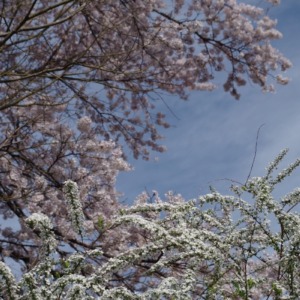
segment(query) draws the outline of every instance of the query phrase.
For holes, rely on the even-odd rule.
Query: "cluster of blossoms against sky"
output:
[[[262,1],[260,7],[233,0],[224,1],[98,0],[81,1],[69,0],[12,0],[0,3],[0,171],[1,254],[4,262],[14,262],[23,277],[19,284],[15,283],[5,263],[0,264],[1,284],[6,281],[5,293],[24,294],[28,299],[54,297],[58,295],[72,299],[77,295],[114,297],[125,294],[133,299],[141,293],[150,299],[155,293],[167,297],[177,284],[179,297],[185,294],[191,297],[196,293],[206,296],[220,288],[221,295],[250,295],[250,289],[263,283],[255,281],[244,268],[259,257],[254,252],[261,253],[271,245],[275,249],[274,256],[263,265],[263,269],[271,273],[276,264],[280,264],[275,284],[272,275],[260,293],[265,295],[277,293],[295,295],[298,291],[296,270],[289,268],[290,261],[295,261],[297,235],[292,229],[297,223],[297,217],[285,209],[285,204],[275,205],[271,197],[273,181],[268,178],[254,179],[242,187],[257,199],[254,210],[238,197],[238,207],[233,200],[214,193],[197,202],[185,202],[179,195],[168,194],[165,201],[142,193],[134,207],[127,208],[119,202],[115,184],[118,172],[131,170],[123,150],[137,158],[148,159],[152,150],[161,152],[166,149],[160,144],[159,128],[169,126],[164,114],[156,105],[165,93],[186,99],[190,90],[209,91],[219,87],[220,82],[215,79],[220,71],[223,75],[222,87],[235,98],[239,99],[239,89],[248,82],[256,84],[264,91],[272,91],[274,81],[284,85],[288,81],[282,73],[292,65],[270,42],[282,37],[275,27],[277,23],[265,13],[279,1]],[[271,235],[267,222],[261,215],[264,210],[274,214],[282,227],[281,237]],[[216,202],[216,210],[202,212],[199,208],[204,200]],[[238,211],[244,217],[241,225],[231,220],[229,208]],[[225,273],[237,275],[235,282],[222,282]],[[235,263],[230,251],[236,251],[239,260]],[[255,263],[249,270],[260,271]],[[263,244],[263,238],[268,238],[269,245]],[[286,250],[278,252],[278,244]],[[184,276],[179,275],[185,266]]]

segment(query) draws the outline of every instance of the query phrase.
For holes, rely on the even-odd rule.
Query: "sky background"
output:
[[[260,126],[264,124],[260,131],[255,163],[252,172],[252,176],[263,176],[265,168],[282,149],[289,148],[290,152],[282,164],[282,169],[300,156],[300,17],[300,0],[282,0],[281,5],[274,8],[269,12],[270,16],[278,20],[277,28],[283,33],[283,38],[273,43],[284,55],[292,61],[293,67],[286,73],[292,81],[286,86],[276,85],[276,93],[262,93],[259,88],[250,84],[240,90],[242,95],[239,101],[234,100],[231,96],[223,91],[222,86],[223,82],[219,79],[219,88],[211,92],[192,92],[187,102],[179,99],[175,96],[169,97],[163,97],[177,118],[170,113],[164,105],[160,106],[168,116],[171,128],[161,131],[166,138],[161,142],[169,149],[163,154],[153,153],[153,159],[148,161],[129,159],[134,169],[130,172],[120,174],[117,183],[117,189],[124,194],[120,200],[131,204],[135,197],[145,189],[151,194],[153,189],[158,191],[161,196],[169,190],[182,194],[186,199],[195,198],[208,192],[210,184],[223,193],[229,193],[230,181],[225,179],[231,179],[244,183],[249,173],[254,155],[257,132]],[[300,186],[300,169],[284,183],[280,185],[275,193],[278,197]],[[159,161],[155,161],[154,157],[158,157]]]

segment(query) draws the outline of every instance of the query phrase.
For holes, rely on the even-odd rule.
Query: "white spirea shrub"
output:
[[[45,215],[36,213],[27,218],[26,222],[41,239],[41,255],[35,266],[23,275],[20,281],[16,281],[8,265],[1,261],[0,266],[1,299],[144,299],[251,299],[255,300],[270,299],[300,299],[300,216],[297,210],[300,200],[299,188],[280,199],[276,199],[272,194],[274,187],[287,177],[299,164],[299,160],[273,177],[274,171],[288,152],[284,149],[268,167],[266,176],[250,178],[245,185],[232,187],[234,194],[230,196],[222,195],[215,191],[194,200],[186,201],[181,196],[168,192],[164,201],[156,194],[154,203],[144,192],[131,207],[125,207],[116,213],[109,222],[99,221],[102,233],[107,240],[117,234],[121,236],[118,247],[113,247],[114,251],[107,249],[93,248],[93,241],[89,241],[90,250],[86,251],[74,247],[71,255],[66,255],[64,259],[56,259],[56,253],[65,251],[60,240],[55,241],[50,220]],[[66,181],[64,189],[73,224],[77,233],[81,234],[81,210],[77,185],[71,181]],[[88,241],[83,240],[82,245],[87,245]],[[247,197],[247,201],[242,198]]]

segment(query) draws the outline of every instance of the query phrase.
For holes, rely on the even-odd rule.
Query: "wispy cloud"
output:
[[[219,91],[191,93],[189,101],[183,102],[178,99],[166,99],[173,112],[178,116],[179,121],[169,113],[169,119],[173,127],[163,132],[166,137],[164,143],[168,148],[168,152],[160,156],[160,160],[156,162],[132,161],[135,171],[120,175],[118,182],[118,188],[129,202],[146,187],[149,191],[155,189],[162,193],[172,190],[180,193],[189,198],[205,193],[210,184],[223,189],[230,186],[230,182],[218,179],[229,178],[242,181],[246,180],[254,154],[257,131],[260,126],[264,124],[259,137],[256,159],[252,175],[262,175],[264,168],[282,149],[287,147],[291,150],[287,162],[290,162],[300,156],[300,27],[300,1],[283,1],[282,6],[273,9],[272,13],[278,20],[278,26],[285,36],[276,45],[293,63],[293,68],[287,74],[292,80],[288,86],[277,86],[276,94],[264,94],[257,88],[249,85],[243,89],[241,101],[235,101],[220,88]],[[292,178],[289,185],[284,187],[289,188],[297,184],[296,178]]]

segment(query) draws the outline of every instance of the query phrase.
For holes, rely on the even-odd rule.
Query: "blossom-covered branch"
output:
[[[232,188],[235,194],[231,196],[224,196],[215,191],[200,197],[196,200],[185,201],[181,196],[168,193],[164,200],[157,196],[156,203],[148,203],[142,200],[144,196],[138,197],[134,205],[120,210],[110,222],[103,225],[102,229],[106,238],[112,238],[115,233],[123,233],[124,237],[118,241],[118,247],[106,248],[85,251],[78,249],[71,255],[62,260],[57,260],[53,253],[61,250],[55,245],[40,259],[35,267],[24,275],[20,282],[16,283],[8,267],[4,263],[0,265],[1,279],[7,286],[0,295],[10,299],[99,299],[159,299],[163,298],[182,299],[276,299],[298,299],[300,295],[300,257],[300,218],[296,207],[300,202],[298,190],[276,201],[272,195],[274,184],[270,170],[274,164],[278,165],[283,158],[281,153],[267,170],[267,176],[251,178],[245,185]],[[51,226],[48,219],[41,215],[35,214],[26,220],[35,230],[39,229],[41,238],[44,245],[52,244]],[[65,184],[74,192],[75,198],[77,193],[73,182],[69,181]],[[254,201],[244,201],[241,196],[246,193],[252,197]],[[289,172],[280,172],[285,178]],[[72,226],[80,225],[75,222]]]

